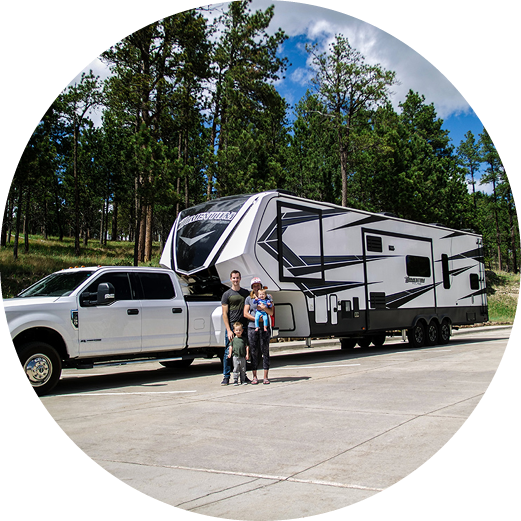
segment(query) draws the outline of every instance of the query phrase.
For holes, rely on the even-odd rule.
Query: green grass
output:
[[[29,236],[29,253],[24,253],[23,236],[20,241],[18,259],[14,261],[12,244],[0,249],[0,267],[2,294],[4,298],[10,298],[40,279],[53,272],[70,267],[108,265],[133,265],[134,243],[126,242],[110,242],[104,247],[99,246],[99,241],[93,240],[89,241],[87,246],[81,245],[81,257],[74,256],[74,238],[66,238],[62,241],[51,238],[44,240],[42,236]],[[153,266],[159,266],[159,245],[154,243],[152,261],[140,265]]]
[[[520,275],[515,275],[504,272],[487,272],[487,286],[489,317],[489,321],[495,323],[513,323],[517,307],[520,283]]]

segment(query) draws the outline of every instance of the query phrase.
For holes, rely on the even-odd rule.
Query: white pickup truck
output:
[[[125,364],[130,362],[157,361],[166,366],[188,366],[196,356],[210,357],[217,355],[222,358],[224,342],[224,327],[220,302],[215,296],[192,298],[184,293],[179,279],[173,271],[160,268],[118,267],[94,267],[69,269],[51,274],[13,298],[4,300],[4,306],[12,339],[25,372],[37,394],[42,395],[49,392],[59,381],[62,368],[88,368],[97,365]]]

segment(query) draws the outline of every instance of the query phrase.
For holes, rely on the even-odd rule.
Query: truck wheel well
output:
[[[44,327],[37,327],[22,332],[12,340],[17,351],[24,345],[33,341],[39,341],[47,343],[56,349],[63,361],[68,357],[65,342],[59,333],[50,328]]]

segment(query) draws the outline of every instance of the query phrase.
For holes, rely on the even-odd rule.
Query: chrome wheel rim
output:
[[[421,327],[417,326],[415,329],[414,334],[416,342],[419,344],[423,342],[423,331]]]
[[[431,342],[435,342],[437,339],[437,329],[435,325],[431,325],[429,328],[429,341]]]
[[[33,387],[38,387],[43,385],[48,382],[52,374],[52,362],[48,357],[42,354],[35,354],[28,359],[24,365],[24,370]]]

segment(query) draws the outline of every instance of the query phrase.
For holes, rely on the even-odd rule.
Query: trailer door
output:
[[[400,329],[410,327],[416,315],[433,313],[436,309],[435,280],[433,258],[432,239],[412,236],[391,232],[362,229],[366,296],[366,318],[368,330]]]

